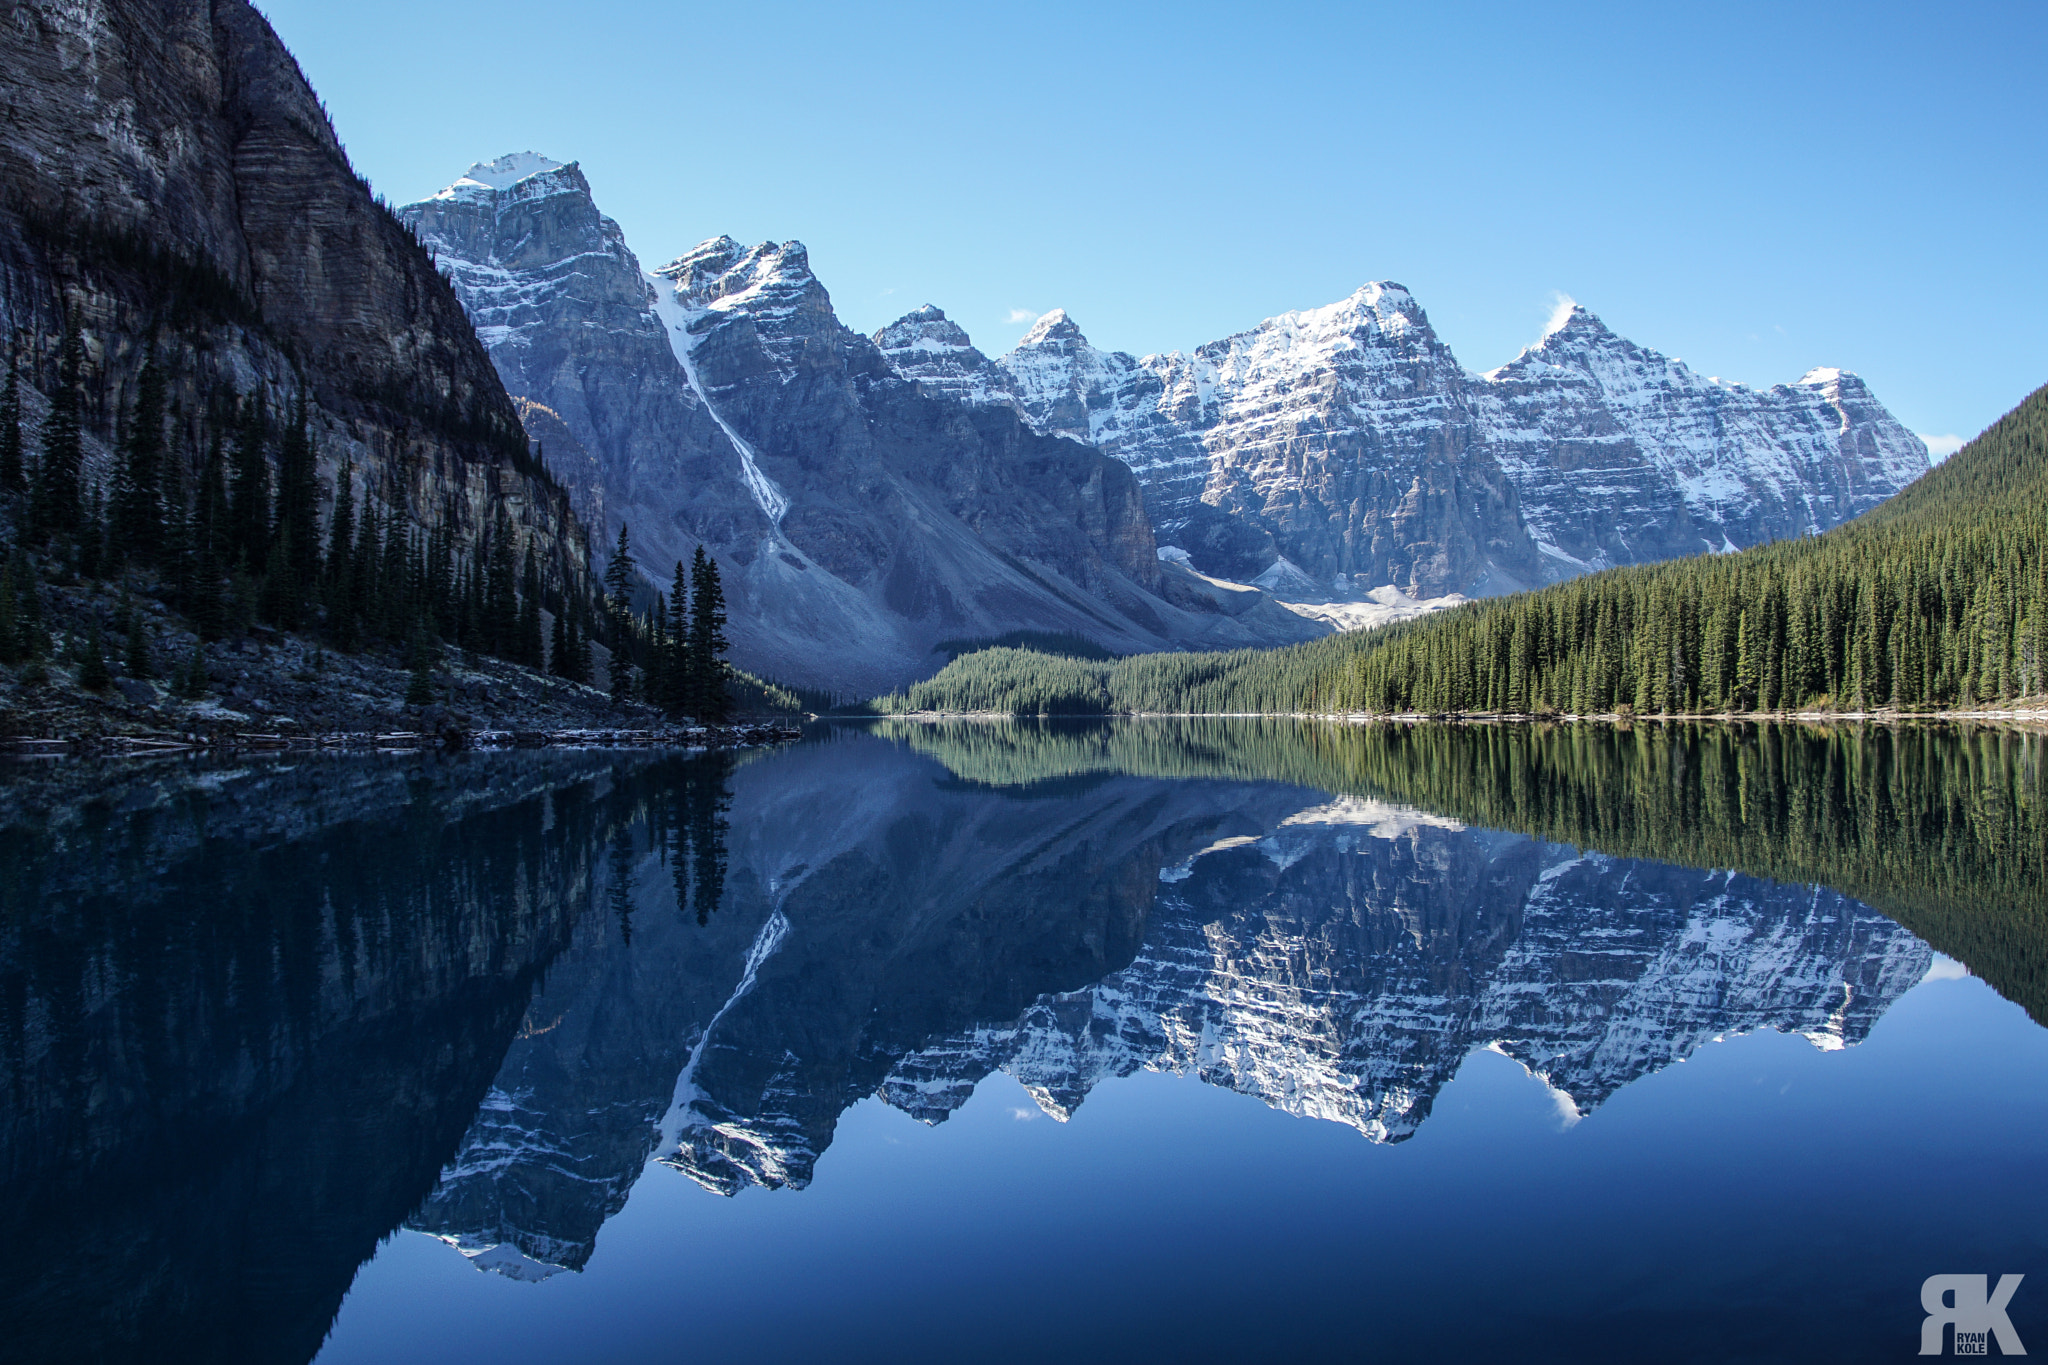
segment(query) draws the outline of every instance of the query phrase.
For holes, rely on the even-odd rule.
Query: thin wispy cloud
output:
[[[1027,1122],[1035,1120],[1039,1116],[1036,1111],[1022,1107],[1012,1107],[1009,1111],[1014,1121]]]
[[[1573,310],[1577,306],[1577,302],[1572,296],[1556,290],[1552,295],[1552,307],[1542,334],[1547,337],[1562,328],[1569,319]]]
[[[1007,314],[1006,321],[1011,324],[1034,321],[1041,315],[1037,311],[1027,309],[1013,308]]]

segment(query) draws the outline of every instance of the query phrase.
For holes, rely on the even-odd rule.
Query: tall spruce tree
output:
[[[27,491],[19,379],[19,359],[11,345],[4,388],[0,388],[0,494],[18,495]]]
[[[164,431],[166,387],[162,364],[153,355],[146,357],[137,386],[137,396],[128,419],[115,486],[113,515],[114,543],[120,556],[141,563],[155,563],[162,547],[164,515],[161,484],[165,453]]]
[[[291,597],[290,614],[295,622],[304,620],[319,584],[321,560],[316,457],[306,400],[303,393],[296,399],[279,446],[274,536],[285,547],[282,557],[286,578],[279,591]]]
[[[688,651],[692,673],[691,686],[697,719],[707,724],[723,724],[730,716],[731,702],[727,682],[727,668],[723,658],[730,646],[724,632],[728,620],[716,561],[707,555],[700,543],[692,562]]]
[[[630,590],[636,562],[631,552],[630,527],[622,521],[618,538],[604,576],[607,592],[607,605],[609,621],[613,628],[613,634],[606,642],[616,649],[614,639],[623,638],[630,623]]]
[[[544,664],[542,628],[540,619],[542,590],[538,564],[533,543],[529,541],[521,572],[519,617],[516,662],[539,670]]]
[[[359,645],[356,589],[356,532],[355,528],[352,461],[346,461],[337,476],[323,574],[322,593],[326,608],[328,629],[338,648],[351,654]]]
[[[689,583],[684,564],[677,560],[668,598],[664,632],[666,636],[665,656],[661,674],[663,688],[658,703],[671,715],[692,714],[696,699],[692,691],[693,676],[687,649],[689,633]]]
[[[229,571],[229,517],[222,441],[217,431],[209,442],[194,501],[192,541],[193,568],[187,610],[202,641],[216,641],[224,637],[229,621],[224,583]]]
[[[40,532],[78,532],[84,519],[81,394],[84,348],[76,310],[69,314],[60,344],[57,383],[42,430],[42,455],[35,474],[32,502],[33,523]]]
[[[266,458],[267,424],[260,395],[252,393],[242,401],[231,459],[228,493],[226,555],[228,562],[252,573],[261,568],[267,559],[271,539],[269,466]]]

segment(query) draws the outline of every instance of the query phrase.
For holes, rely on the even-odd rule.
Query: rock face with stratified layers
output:
[[[58,338],[74,316],[85,341],[89,478],[111,485],[106,453],[149,354],[169,371],[175,452],[190,458],[209,410],[255,393],[280,413],[301,397],[308,401],[324,498],[345,466],[353,469],[359,495],[423,528],[447,517],[460,554],[503,512],[557,582],[582,579],[588,551],[567,497],[531,458],[516,412],[455,294],[416,240],[354,173],[318,100],[267,21],[243,0],[26,0],[0,28],[7,115],[0,143],[0,322],[22,354],[33,413],[56,385]]]

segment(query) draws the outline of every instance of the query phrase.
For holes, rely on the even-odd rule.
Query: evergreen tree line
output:
[[[655,594],[652,604],[636,613],[632,599],[638,565],[632,553],[630,527],[623,523],[604,576],[606,642],[614,660],[610,682],[614,700],[641,699],[676,717],[691,717],[704,724],[723,724],[732,717],[735,686],[741,679],[723,658],[729,649],[726,606],[717,562],[699,545],[687,570],[681,561],[676,562],[669,592]],[[762,698],[785,709],[795,709],[794,698]],[[754,679],[754,690],[766,690]]]
[[[1046,714],[1302,712],[1699,715],[1782,711],[1975,708],[2048,693],[2048,390],[2042,389],[1943,465],[1870,514],[1820,536],[1774,543],[1742,552],[1611,570],[1536,591],[1469,604],[1416,622],[1269,651],[1143,655],[1111,663],[1053,657],[1024,650],[990,650],[960,657],[933,678],[875,704],[881,711],[936,710]]]
[[[428,527],[358,496],[353,466],[342,467],[324,520],[310,417],[304,397],[275,412],[257,395],[217,397],[193,423],[171,422],[164,364],[146,357],[119,423],[111,488],[88,480],[83,457],[84,346],[75,316],[60,340],[56,385],[34,460],[27,455],[19,360],[11,355],[0,394],[0,500],[18,532],[0,574],[0,663],[17,664],[48,652],[38,573],[126,582],[131,570],[186,616],[202,640],[217,641],[259,622],[289,631],[316,630],[336,649],[352,653],[375,641],[407,649],[419,693],[439,644],[451,644],[587,683],[593,673],[591,642],[600,612],[521,539],[502,507],[468,550],[459,546],[452,504]],[[553,617],[552,638],[543,638],[542,613]],[[166,426],[192,434],[174,443]]]
[[[1153,718],[1128,722],[874,722],[876,731],[930,754],[962,779],[998,786],[1027,785],[1094,773],[1275,782],[1408,805],[1484,828],[1508,830],[1608,854],[1832,887],[1881,911],[1980,975],[2048,1025],[2048,745],[2038,735],[1992,726],[1682,722],[1657,725],[1336,723],[1316,720]]]

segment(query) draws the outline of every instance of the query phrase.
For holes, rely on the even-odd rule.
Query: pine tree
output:
[[[352,461],[345,461],[337,477],[323,576],[323,591],[329,633],[343,652],[353,653],[358,646],[358,612],[356,594],[357,549],[354,510]]]
[[[99,626],[96,622],[91,628],[80,659],[78,674],[78,684],[89,691],[97,692],[105,689],[112,683],[112,676],[106,660],[104,640]]]
[[[658,700],[662,708],[672,715],[692,714],[696,699],[691,689],[694,680],[687,651],[690,615],[689,583],[683,563],[678,559],[667,601],[667,619],[663,624],[666,641],[661,673],[662,690]]]
[[[104,510],[105,500],[99,487],[94,485],[84,500],[83,511],[77,527],[77,566],[79,574],[88,578],[98,578],[104,569],[106,543]]]
[[[124,604],[127,623],[125,646],[125,669],[128,676],[137,680],[154,678],[155,670],[142,613]]]
[[[291,534],[287,532],[273,537],[263,568],[257,608],[264,621],[283,629],[294,630],[301,624],[301,606],[305,594],[295,572]]]
[[[161,548],[164,517],[161,483],[164,460],[165,379],[161,364],[152,356],[145,358],[138,385],[138,395],[128,419],[121,464],[116,478],[113,516],[114,542],[121,556],[140,563],[155,563]]]
[[[412,599],[409,578],[410,549],[402,512],[393,511],[386,522],[381,564],[377,574],[378,590],[378,632],[387,640],[397,644],[417,624],[418,616]],[[453,631],[449,626],[437,621],[432,623],[445,637],[452,637]]]
[[[608,682],[610,699],[616,704],[622,705],[631,702],[633,695],[633,667],[628,650],[630,624],[629,620],[625,627],[615,633],[608,664]]]
[[[538,670],[544,666],[541,614],[541,581],[534,547],[530,540],[524,559],[522,570],[516,662]]]
[[[224,549],[227,562],[253,573],[263,567],[269,552],[272,533],[270,518],[269,467],[264,453],[267,441],[266,423],[259,395],[251,394],[243,401],[232,456],[227,511],[227,535]]]
[[[588,632],[581,629],[576,618],[572,615],[569,627],[569,647],[572,671],[569,678],[578,684],[589,685],[593,672],[593,656]]]
[[[350,592],[360,618],[375,632],[379,623],[379,586],[377,576],[382,538],[377,506],[366,499],[359,520],[355,545],[350,554]]]
[[[5,571],[5,581],[11,586],[13,626],[10,638],[0,638],[0,654],[7,663],[17,663],[39,656],[46,648],[42,626],[41,597],[33,563],[18,544],[9,558]]]
[[[571,662],[565,613],[557,612],[553,617],[547,671],[551,676],[566,677]]]
[[[421,706],[431,704],[435,699],[431,671],[434,660],[433,646],[425,628],[416,628],[413,633],[408,662],[411,671],[404,703],[409,706]]]
[[[489,549],[487,578],[484,587],[482,647],[486,652],[515,661],[518,656],[518,606],[516,594],[514,539],[510,522],[501,510],[493,530]]]
[[[202,641],[215,641],[224,637],[229,618],[223,582],[228,570],[228,506],[221,439],[216,432],[209,444],[194,504],[192,541],[193,567],[187,611]]]
[[[618,538],[604,577],[607,590],[607,606],[611,629],[607,642],[615,651],[626,636],[630,620],[630,590],[636,563],[631,553],[630,527],[622,521]]]
[[[80,384],[82,377],[84,350],[76,311],[69,315],[60,345],[57,383],[42,430],[42,457],[36,471],[32,497],[34,525],[43,532],[76,532],[84,518],[82,429]]]
[[[11,346],[4,389],[0,389],[0,494],[18,495],[27,491],[19,379],[19,360]]]
[[[692,676],[690,684],[697,719],[704,724],[724,724],[732,706],[726,682],[726,667],[722,656],[730,649],[724,631],[728,620],[716,562],[699,545],[692,563],[688,654]]]
[[[642,633],[645,639],[645,664],[641,679],[641,694],[651,705],[666,708],[671,694],[671,649],[665,623],[666,613],[666,596],[657,593],[658,605],[650,609],[643,618]]]
[[[174,685],[175,695],[188,701],[197,700],[205,695],[209,681],[203,646],[196,638],[192,651],[186,663],[180,671]]]

